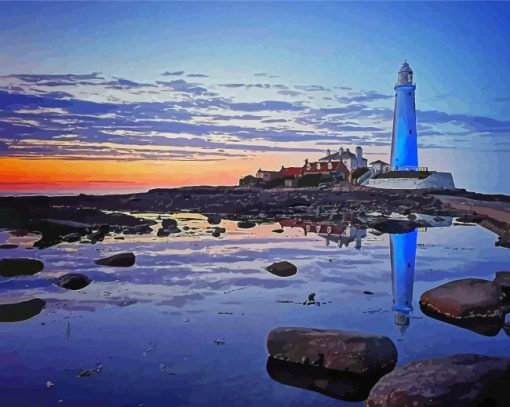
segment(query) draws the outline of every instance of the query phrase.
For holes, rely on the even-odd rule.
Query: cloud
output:
[[[240,110],[249,112],[258,111],[300,111],[305,109],[302,105],[295,103],[283,101],[264,101],[262,102],[232,103],[228,104],[228,107],[233,110]]]
[[[321,94],[312,101],[304,97],[305,92],[328,91],[320,85],[303,85],[259,83],[229,83],[217,85],[218,93],[211,93],[204,84],[190,82],[181,78],[150,83],[92,73],[81,75],[70,74],[54,75],[12,75],[0,78],[0,155],[36,158],[49,156],[62,159],[163,160],[221,160],[232,157],[246,157],[260,151],[311,151],[324,145],[341,144],[389,146],[391,135],[392,108],[387,101],[393,97],[373,90],[349,93],[332,99]],[[484,142],[486,148],[501,148],[510,132],[510,121],[486,117],[430,110],[417,112],[421,146],[429,147],[458,145],[467,146]],[[230,97],[222,88],[260,89],[256,92],[241,92]],[[186,77],[198,77],[203,74],[190,74]]]
[[[163,76],[180,76],[184,74],[184,71],[176,71],[172,72],[168,71],[166,71],[161,74]]]
[[[301,90],[309,92],[324,91],[329,91],[329,89],[324,87],[320,85],[296,85],[295,88]]]
[[[203,74],[189,74],[185,76],[188,76],[186,77],[199,78],[207,78],[210,76]]]
[[[394,96],[386,95],[373,91],[366,92],[354,95],[341,97],[336,97],[337,101],[345,103],[351,103],[355,102],[358,103],[371,102],[381,100],[391,99]]]
[[[162,81],[156,81],[157,84],[178,92],[188,93],[194,95],[202,95],[207,93],[207,89],[203,87],[188,82],[182,79],[171,81],[170,82]]]
[[[245,84],[241,83],[227,83],[225,84],[218,84],[217,86],[221,87],[230,88],[240,88],[245,86]]]
[[[277,92],[278,94],[286,96],[290,96],[292,97],[302,95],[303,93],[301,92],[289,90],[281,90]]]
[[[114,80],[106,82],[103,83],[105,84],[107,88],[112,89],[135,89],[147,87],[156,87],[156,85],[147,83],[140,83],[125,79],[121,78],[114,78]]]

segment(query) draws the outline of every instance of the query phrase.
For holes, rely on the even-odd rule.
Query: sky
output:
[[[483,192],[510,194],[507,164],[510,160],[510,41],[510,3],[337,2],[165,2],[143,3],[127,2],[1,3],[0,13],[0,194],[48,193],[95,193],[141,191],[156,187],[191,185],[231,185],[259,168],[277,169],[321,158],[327,149],[350,148],[361,145],[368,160],[389,160],[394,88],[399,66],[406,58],[415,72],[420,165],[436,170],[452,172],[457,186]]]

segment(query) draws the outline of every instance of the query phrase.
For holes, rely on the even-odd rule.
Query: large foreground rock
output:
[[[37,298],[26,301],[23,301],[18,303],[6,304],[0,304],[0,322],[14,322],[23,321],[31,318],[37,315],[42,311],[46,304],[44,300]]]
[[[278,262],[274,263],[267,267],[266,266],[266,270],[273,274],[278,276],[281,277],[289,277],[295,275],[297,272],[297,267],[293,264],[287,261],[281,261],[283,262]]]
[[[12,277],[24,275],[33,275],[43,270],[44,264],[40,260],[24,258],[17,258],[13,259],[0,259],[0,276],[7,277]]]
[[[89,285],[91,281],[87,276],[80,274],[76,273],[72,273],[61,276],[57,279],[57,285],[63,288],[73,290],[78,290],[83,288]]]
[[[96,264],[117,267],[129,267],[134,265],[136,257],[133,253],[127,252],[129,253],[121,253],[117,254],[104,258],[96,260],[95,261]]]
[[[510,406],[510,393],[508,389],[510,377],[510,358],[502,358],[471,354],[460,354],[448,357],[414,362],[398,368],[381,379],[370,392],[367,402],[367,407],[399,407],[446,406],[450,407],[481,406]]]
[[[390,371],[395,367],[397,360],[397,349],[391,340],[387,337],[340,330],[326,330],[305,328],[284,327],[274,329],[269,333],[267,341],[268,352],[271,357],[289,362],[298,363],[344,372],[367,375],[374,375],[383,374]]]
[[[469,278],[452,281],[427,291],[422,294],[420,298],[420,306],[427,311],[439,314],[443,317],[468,320],[481,319],[502,318],[502,301],[503,297],[501,287],[494,282],[480,279]]]

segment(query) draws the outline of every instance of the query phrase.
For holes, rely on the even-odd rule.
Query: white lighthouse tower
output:
[[[395,92],[395,106],[393,120],[391,159],[391,167],[395,170],[416,170],[418,166],[417,134],[416,127],[415,92],[416,87],[413,81],[413,72],[406,60],[402,65],[398,73],[398,79],[394,88]]]

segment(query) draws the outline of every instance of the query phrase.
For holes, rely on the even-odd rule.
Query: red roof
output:
[[[335,172],[339,170],[344,172],[348,171],[344,164],[339,161],[335,161],[337,162],[309,162],[310,168],[311,169],[307,169],[306,166],[303,169],[304,172],[312,173],[317,172]],[[331,168],[327,168],[329,164],[331,164]],[[319,163],[319,167],[318,169],[318,165]]]
[[[283,168],[280,170],[280,174],[284,177],[295,177],[301,175],[303,171],[303,168],[301,167],[290,167],[286,168]]]

